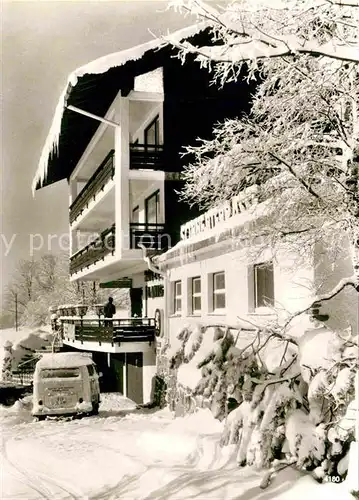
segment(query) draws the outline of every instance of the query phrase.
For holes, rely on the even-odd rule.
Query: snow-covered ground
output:
[[[218,444],[223,424],[213,418],[208,409],[189,416],[175,419],[168,410],[155,411],[135,409],[134,403],[118,394],[104,394],[99,416],[67,421],[49,420],[35,423],[31,416],[31,397],[19,402],[10,408],[0,407],[0,425],[2,429],[2,470],[0,498],[4,500],[67,499],[90,500],[147,500],[151,499],[164,500],[211,499],[220,500],[289,500],[302,498],[328,500],[332,498],[351,499],[343,490],[343,485],[331,484],[319,485],[310,478],[288,468],[280,473],[265,491],[258,488],[263,474],[248,468],[239,469],[234,460],[235,453],[232,447],[220,448]]]

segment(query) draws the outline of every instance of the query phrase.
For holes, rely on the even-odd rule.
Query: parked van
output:
[[[39,419],[43,419],[47,416],[51,416],[85,414],[97,414],[99,410],[100,397],[99,376],[94,362],[89,354],[83,353],[63,352],[65,353],[44,354],[37,363],[35,368],[33,384],[33,407],[32,414]]]

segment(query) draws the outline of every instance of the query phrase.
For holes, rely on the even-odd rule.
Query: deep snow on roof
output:
[[[32,183],[32,191],[35,192],[38,183],[43,184],[46,177],[50,155],[56,153],[58,150],[62,121],[67,99],[81,77],[87,74],[102,74],[115,67],[121,66],[130,61],[135,61],[141,59],[148,51],[158,49],[165,44],[164,39],[155,39],[146,43],[121,51],[109,54],[94,60],[76,69],[69,75],[64,89],[61,94],[57,104],[49,132],[42,150],[37,170]],[[208,23],[202,22],[179,30],[169,35],[172,42],[179,42],[195,35],[199,33],[208,27]]]
[[[64,353],[44,354],[37,364],[37,368],[69,368],[88,365],[93,363],[92,359],[88,353],[84,353],[62,352]]]

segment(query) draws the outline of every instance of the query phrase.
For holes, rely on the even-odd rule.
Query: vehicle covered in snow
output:
[[[64,352],[62,353],[44,354],[41,359],[37,362],[35,369],[33,383],[33,405],[32,414],[39,419],[43,419],[49,416],[54,416],[84,414],[97,414],[99,410],[100,396],[99,375],[95,364],[89,354],[83,353]]]

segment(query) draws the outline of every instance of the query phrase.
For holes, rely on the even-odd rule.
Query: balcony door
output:
[[[141,288],[131,288],[130,291],[130,299],[131,313],[131,317],[137,317],[141,318],[142,316],[143,302],[143,289]]]
[[[160,191],[158,190],[145,200],[145,220],[146,224],[159,224],[160,218]]]
[[[159,115],[157,115],[153,121],[147,126],[144,132],[144,142],[147,150],[147,146],[155,146],[159,145],[160,140],[159,135]]]

